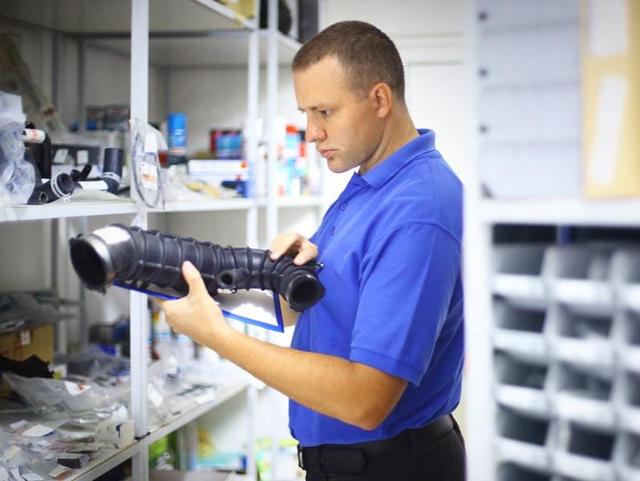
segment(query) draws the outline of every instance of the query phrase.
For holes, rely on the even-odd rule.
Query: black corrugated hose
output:
[[[224,247],[214,244],[143,229],[116,224],[112,224],[88,234],[84,234],[70,240],[70,251],[73,267],[87,288],[102,292],[116,280],[135,288],[181,295],[187,295],[188,287],[181,274],[181,266],[184,261],[190,261],[200,272],[209,293],[214,297],[220,289],[236,291],[240,289],[254,289],[271,290],[283,296],[293,310],[300,312],[318,302],[324,294],[324,288],[316,276],[318,264],[313,262],[300,266],[295,265],[290,257],[282,256],[276,261],[271,260],[268,250],[245,248]]]

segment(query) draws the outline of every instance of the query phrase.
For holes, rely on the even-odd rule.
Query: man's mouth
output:
[[[336,149],[319,149],[319,152],[322,157],[326,159],[330,159],[336,153]]]

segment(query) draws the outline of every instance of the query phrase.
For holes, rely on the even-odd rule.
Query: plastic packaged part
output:
[[[106,388],[92,384],[84,384],[66,380],[58,380],[39,378],[26,378],[9,373],[4,373],[3,378],[29,407],[35,412],[41,415],[60,418],[71,417],[77,422],[89,423],[109,418],[124,405],[128,395],[128,388],[121,386]]]
[[[102,380],[110,380],[114,378],[121,378],[127,376],[130,370],[130,364],[128,358],[115,357],[105,353],[96,345],[89,345],[87,350],[68,354],[56,355],[56,362],[66,364],[69,375],[86,377],[94,382],[99,382]]]
[[[25,117],[22,111],[22,102],[19,96],[0,92],[0,206],[20,204],[27,202],[35,184],[35,170],[32,165],[24,160],[25,150],[22,135]]]
[[[299,267],[295,265],[292,258],[283,255],[276,261],[271,260],[268,250],[226,247],[206,242],[118,224],[113,224],[70,240],[71,261],[76,272],[88,289],[103,291],[115,281],[140,289],[147,289],[181,295],[188,294],[188,287],[181,274],[181,267],[184,261],[190,261],[200,272],[210,295],[215,296],[219,289],[235,291],[239,289],[252,289],[271,290],[283,296],[293,310],[300,312],[318,302],[324,294],[324,288],[315,274],[319,264],[312,262]]]
[[[132,119],[131,136],[131,173],[132,183],[138,198],[148,207],[153,208],[157,207],[164,202],[164,191],[158,151],[164,146],[164,140],[159,132],[152,127],[142,124],[137,119]]]
[[[2,92],[0,92],[0,207],[25,203],[29,199],[35,184],[35,171],[32,165],[24,160],[25,150],[22,135],[24,124],[24,115],[22,111],[22,103],[20,97]]]

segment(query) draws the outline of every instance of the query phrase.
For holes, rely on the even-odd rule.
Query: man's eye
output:
[[[319,110],[319,112],[321,116],[326,117],[330,115],[331,111],[329,110]]]

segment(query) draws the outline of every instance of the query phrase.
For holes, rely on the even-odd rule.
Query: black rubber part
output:
[[[89,289],[103,291],[116,280],[137,288],[159,291],[182,296],[188,294],[188,287],[181,274],[181,267],[184,261],[190,261],[200,272],[209,293],[214,297],[220,289],[235,291],[242,289],[254,289],[271,290],[283,296],[293,310],[300,312],[318,302],[324,294],[324,288],[316,276],[317,264],[313,263],[297,266],[289,256],[282,256],[276,261],[271,260],[268,250],[227,247],[149,230],[113,224],[94,232],[82,235],[70,240],[71,263],[82,281]]]

